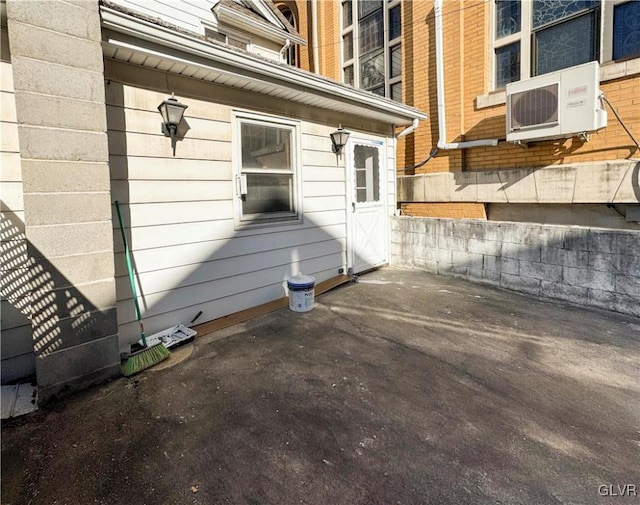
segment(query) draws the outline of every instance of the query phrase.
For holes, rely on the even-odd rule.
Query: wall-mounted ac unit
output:
[[[607,113],[600,97],[599,82],[599,64],[595,61],[506,85],[507,129],[506,140],[524,142],[536,140],[563,138],[597,130],[607,125]]]

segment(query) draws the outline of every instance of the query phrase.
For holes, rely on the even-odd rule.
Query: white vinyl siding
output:
[[[146,16],[153,19],[159,19],[167,23],[197,34],[203,35],[210,30],[218,30],[218,22],[212,9],[218,1],[212,0],[113,0],[113,3]],[[280,61],[280,51],[282,44],[269,40],[254,33],[248,33],[225,26],[220,26],[220,31],[229,36],[229,40],[224,41],[239,48],[238,42],[246,43],[244,48],[259,55],[275,61]],[[141,63],[136,61],[132,63]]]
[[[232,107],[213,103],[197,95],[176,93],[176,97],[189,106],[184,117],[190,128],[184,139],[177,141],[175,159],[169,141],[160,131],[161,118],[155,107],[169,95],[111,81],[106,87],[112,190],[112,199],[120,201],[137,275],[140,301],[148,335],[179,323],[187,323],[202,309],[203,315],[198,322],[211,320],[283,297],[287,278],[299,272],[315,276],[317,283],[335,277],[346,264],[346,183],[344,166],[331,151],[330,133],[336,126],[298,121],[300,153],[296,168],[299,173],[301,222],[279,224],[253,229],[236,229],[234,218],[234,198],[232,155]],[[118,224],[114,216],[116,283],[120,346],[124,349],[139,337],[129,286]],[[138,70],[135,74],[151,83],[158,72]],[[185,89],[197,82],[180,78],[179,87]]]
[[[196,33],[204,34],[204,29],[202,24],[202,20],[213,22],[215,19],[212,9],[216,2],[213,0],[112,0],[113,3],[135,11],[155,19],[159,18],[166,22]]]

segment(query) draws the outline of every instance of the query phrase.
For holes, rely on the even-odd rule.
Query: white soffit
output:
[[[264,60],[221,45],[216,45],[192,35],[163,26],[102,6],[103,50],[104,57],[199,79],[210,82],[292,101],[302,104],[332,110],[394,125],[410,125],[414,119],[425,120],[428,116],[416,109],[388,99],[380,98],[371,93],[344,85],[320,76],[284,65]]]

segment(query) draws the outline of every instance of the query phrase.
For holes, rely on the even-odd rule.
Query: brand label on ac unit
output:
[[[589,91],[589,87],[587,83],[583,85],[575,86],[567,89],[565,92],[567,101],[566,102],[566,106],[570,108],[584,106],[586,103],[586,96]]]
[[[589,88],[590,87],[586,84],[566,89],[566,97],[569,98],[574,98],[588,94]]]

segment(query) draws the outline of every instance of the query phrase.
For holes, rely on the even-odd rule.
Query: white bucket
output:
[[[314,296],[315,278],[301,273],[290,278],[287,282],[289,297],[289,309],[295,312],[306,312],[312,310],[314,302]]]

